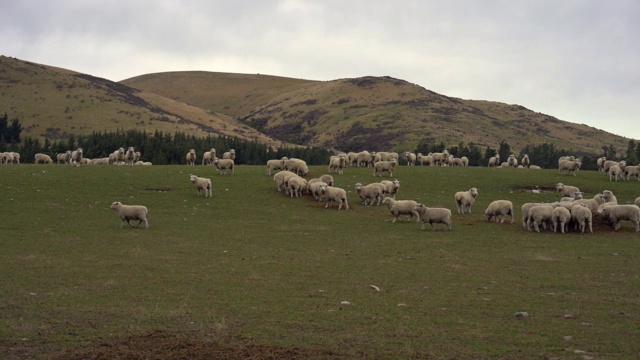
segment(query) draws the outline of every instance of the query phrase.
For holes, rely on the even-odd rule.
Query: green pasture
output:
[[[348,191],[350,211],[330,209],[308,197],[292,199],[277,191],[264,166],[238,166],[234,175],[220,176],[213,167],[164,166],[136,167],[41,165],[0,166],[0,293],[0,358],[43,358],[68,349],[158,331],[207,339],[233,336],[272,346],[327,349],[347,358],[566,359],[636,359],[640,354],[640,237],[627,222],[618,233],[597,222],[593,234],[529,232],[522,228],[519,207],[525,202],[558,200],[559,196],[549,189],[558,182],[578,186],[589,197],[606,189],[614,191],[620,203],[632,203],[640,194],[639,181],[611,183],[602,173],[582,171],[576,177],[559,175],[556,170],[532,170],[471,168],[399,167],[393,175],[402,182],[397,199],[413,199],[431,206],[449,207],[454,213],[452,231],[419,230],[422,225],[404,220],[393,225],[387,208],[360,206],[353,184],[375,182],[370,169],[348,168],[343,175],[334,174],[336,185]],[[108,208],[113,201],[148,206],[150,229],[122,227],[115,211]],[[483,211],[492,200],[510,199],[516,207],[516,222],[501,224],[484,222]],[[456,215],[453,193],[476,186],[480,193],[470,215]],[[213,199],[198,198],[188,174],[210,177],[214,183]],[[308,179],[328,172],[325,166],[312,166]],[[528,312],[529,318],[516,319],[515,312]],[[538,186],[540,195],[529,192]]]

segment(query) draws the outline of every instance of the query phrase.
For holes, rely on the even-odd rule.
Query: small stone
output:
[[[576,317],[575,315],[569,314],[565,314],[563,318],[567,320],[571,319],[575,319]]]
[[[524,319],[529,317],[529,316],[528,312],[516,312],[514,315],[516,319]]]
[[[341,301],[341,305],[351,305],[351,302],[347,301]]]

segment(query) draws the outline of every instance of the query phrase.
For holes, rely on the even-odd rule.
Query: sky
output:
[[[349,0],[108,0],[0,0],[0,54],[32,62],[64,68],[116,81],[150,73],[195,70],[238,73],[255,73],[322,81],[365,76],[389,76],[407,81],[450,97],[515,104],[570,122],[583,124],[640,141],[640,0],[417,0],[413,1]]]

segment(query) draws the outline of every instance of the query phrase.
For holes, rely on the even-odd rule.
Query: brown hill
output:
[[[142,129],[151,132],[157,130],[172,134],[177,131],[196,136],[223,135],[256,140],[277,146],[282,143],[267,136],[225,114],[218,113],[148,92],[135,89],[126,85],[100,78],[67,70],[0,56],[0,111],[5,112],[12,118],[18,118],[24,129],[22,135],[37,138],[61,139],[74,135],[86,135],[96,131],[110,131],[134,129]]]

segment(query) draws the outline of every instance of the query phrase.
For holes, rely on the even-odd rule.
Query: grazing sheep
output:
[[[298,176],[298,175],[290,171],[285,170],[279,172],[274,175],[274,180],[278,192],[287,191],[286,184],[286,183],[290,177],[294,176]]]
[[[635,165],[637,166],[626,166],[623,171],[623,178],[625,178],[627,182],[628,181],[629,181],[632,176],[636,177],[639,182],[640,180],[640,165]]]
[[[559,164],[559,173],[562,175],[564,171],[567,174],[571,174],[571,173],[575,176],[581,165],[581,163],[580,159],[576,159],[574,160],[562,160]]]
[[[409,152],[408,151],[403,154],[404,158],[406,161],[408,166],[414,166],[416,162],[417,158],[417,156],[415,153]]]
[[[229,151],[223,153],[223,159],[230,159],[235,161],[236,157],[236,153],[234,149],[230,149]]]
[[[371,205],[380,205],[383,197],[383,192],[382,188],[379,183],[377,184],[372,184],[364,185],[360,183],[355,184],[355,189],[362,202],[363,205]]]
[[[524,168],[528,168],[530,164],[530,160],[528,156],[528,154],[524,154],[523,158],[521,159],[521,163]]]
[[[620,230],[620,221],[630,221],[635,224],[635,232],[640,232],[640,208],[636,205],[611,205],[603,208],[601,214],[604,219],[609,222],[615,231]]]
[[[393,180],[395,181],[385,180],[380,181],[380,184],[384,185],[383,194],[383,195],[387,196],[391,196],[394,200],[396,197],[396,195],[399,190],[400,185],[400,181],[397,179]]]
[[[381,178],[383,172],[387,172],[389,175],[389,177],[393,177],[393,170],[395,169],[397,162],[396,160],[391,160],[389,161],[379,161],[374,164],[374,171],[373,176],[375,177],[379,175],[380,175]]]
[[[531,207],[528,212],[527,229],[532,232],[532,225],[538,233],[540,231],[539,227],[542,225],[545,228],[551,228],[552,224],[552,218],[553,206],[548,204],[544,204]]]
[[[135,227],[139,227],[141,223],[145,222],[145,228],[148,228],[149,226],[147,218],[148,211],[147,207],[140,205],[125,205],[118,201],[111,204],[110,208],[116,210],[118,214],[122,221],[121,228],[124,224],[125,220],[131,227],[134,227],[130,222],[132,220],[136,220],[140,222]]]
[[[391,213],[394,217],[393,222],[394,224],[400,215],[409,215],[411,220],[414,216],[417,218],[416,222],[420,222],[420,217],[416,210],[417,202],[412,200],[396,200],[390,197],[385,197],[382,202],[382,203],[387,205]]]
[[[553,231],[554,233],[558,231],[558,226],[559,224],[560,232],[563,233],[568,232],[569,223],[571,219],[571,212],[566,207],[558,205],[553,209],[552,213],[552,217]]]
[[[71,157],[71,151],[69,150],[63,153],[58,153],[56,156],[58,165],[59,164],[66,164],[70,163]]]
[[[331,206],[333,202],[338,202],[338,210],[341,210],[343,204],[345,205],[345,209],[349,210],[346,192],[344,189],[336,187],[329,186],[323,183],[320,186],[320,198],[326,201],[325,209]]]
[[[424,230],[426,223],[430,223],[433,231],[434,229],[434,223],[441,223],[446,225],[445,230],[451,230],[452,223],[451,216],[451,211],[446,208],[440,208],[428,207],[423,204],[418,203],[415,209],[419,216],[419,220],[423,222],[421,229]]]
[[[232,159],[214,159],[214,164],[217,170],[220,171],[222,175],[226,175],[228,170],[230,170],[232,175],[234,174],[234,160]]]
[[[469,190],[457,192],[455,193],[454,198],[456,203],[456,207],[459,214],[467,214],[465,213],[471,214],[471,208],[474,203],[479,191],[474,187]]]
[[[297,175],[304,176],[308,173],[309,170],[306,162],[303,160],[296,158],[290,158],[285,161],[285,170],[291,171],[297,174]]]
[[[53,161],[49,155],[40,153],[38,153],[34,155],[34,163],[37,164],[53,164]]]
[[[596,160],[596,164],[598,168],[599,171],[604,172],[604,162],[607,160],[606,157],[601,157]]]
[[[618,203],[617,198],[613,193],[612,191],[608,190],[604,190],[602,194],[602,196],[605,204],[606,203],[613,203],[617,204]]]
[[[500,164],[500,156],[501,155],[497,154],[496,155],[490,158],[488,162],[488,167],[498,167]]]
[[[505,200],[498,200],[491,202],[485,211],[485,217],[488,222],[494,218],[497,223],[500,217],[500,223],[503,223],[507,215],[511,215],[511,223],[514,223],[514,218],[513,205],[511,201]]]
[[[522,218],[522,222],[523,228],[528,229],[529,229],[528,221],[529,217],[529,212],[532,207],[540,205],[548,205],[544,203],[526,203],[521,206]]]
[[[334,186],[334,177],[328,174],[325,174],[319,177],[320,180],[330,186]]]
[[[198,191],[198,196],[200,196],[202,190],[203,192],[204,190],[204,196],[205,198],[210,197],[212,197],[212,183],[210,179],[196,176],[197,175],[190,175],[190,180],[196,187]]]
[[[330,171],[334,170],[333,171],[338,173],[339,174],[343,174],[343,170],[346,166],[346,158],[343,156],[332,156],[330,159],[330,163],[328,169]]]
[[[133,165],[135,161],[135,151],[134,147],[128,147],[127,151],[125,153],[125,164],[128,165]]]
[[[285,168],[285,163],[288,159],[287,157],[283,157],[280,159],[276,159],[268,160],[267,163],[267,175],[271,176],[271,171],[274,170],[284,170]]]
[[[581,233],[585,232],[586,225],[588,224],[589,230],[593,234],[592,224],[592,220],[593,216],[592,212],[586,205],[579,203],[574,204],[571,210],[571,220],[575,222]]]
[[[560,183],[556,184],[556,190],[560,193],[561,197],[569,197],[573,198],[575,193],[580,191],[581,190],[577,187],[568,185],[564,185],[563,183]]]
[[[197,157],[195,149],[190,149],[188,153],[187,153],[185,157],[187,166],[188,165],[195,165],[195,162]]]
[[[203,165],[212,165],[215,158],[216,159],[217,158],[216,154],[216,150],[215,148],[211,148],[210,150],[203,153],[202,164]]]
[[[307,180],[299,176],[289,178],[287,182],[287,186],[288,192],[291,197],[301,197],[306,190],[308,185]]]

